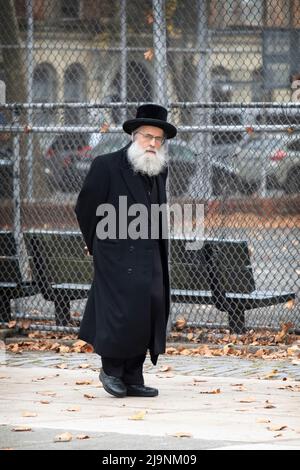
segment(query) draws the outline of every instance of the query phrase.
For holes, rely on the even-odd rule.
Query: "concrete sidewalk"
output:
[[[159,367],[153,368],[147,358],[145,384],[159,388],[160,394],[155,398],[140,398],[130,397],[122,399],[113,398],[104,391],[98,380],[99,358],[93,354],[62,355],[36,352],[19,356],[8,355],[0,368],[0,448],[27,449],[146,449],[228,449],[233,448],[246,449],[300,449],[300,383],[297,368],[280,362],[287,367],[284,377],[280,377],[280,366],[274,371],[274,363],[261,362],[265,369],[251,370],[249,363],[260,364],[256,361],[234,360],[235,372],[228,376],[225,358],[207,358],[195,357],[161,356]],[[54,437],[67,432],[71,434],[69,442],[54,442]],[[223,370],[224,374],[214,375],[209,367],[212,363],[217,371]],[[201,367],[201,374],[194,373],[191,365]],[[28,427],[29,431],[12,431],[19,427]],[[78,435],[87,435],[88,439],[78,439]],[[230,359],[227,364],[232,367]],[[296,380],[292,375],[296,372]]]

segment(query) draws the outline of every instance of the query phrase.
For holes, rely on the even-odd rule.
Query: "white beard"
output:
[[[166,166],[169,160],[166,146],[162,145],[159,149],[154,149],[155,154],[148,151],[150,149],[143,149],[137,142],[133,142],[127,151],[128,159],[134,171],[146,174],[150,176],[154,176],[159,174]]]

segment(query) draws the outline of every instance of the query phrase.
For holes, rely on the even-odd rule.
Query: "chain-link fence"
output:
[[[198,203],[204,206],[204,243],[201,250],[185,250],[189,236],[177,237],[178,227],[173,227],[170,257],[173,320],[182,315],[189,323],[215,327],[228,326],[237,333],[253,327],[276,327],[289,321],[298,330],[300,325],[299,296],[300,108],[298,101],[298,82],[300,5],[296,0],[200,1],[195,0],[111,1],[50,1],[28,0],[0,2],[0,77],[6,84],[6,104],[0,107],[0,222],[0,264],[1,320],[29,318],[32,329],[77,329],[84,308],[92,274],[92,261],[86,252],[74,214],[74,207],[78,192],[94,156],[122,148],[129,138],[121,130],[122,121],[135,115],[136,106],[143,102],[159,102],[169,108],[169,120],[179,128],[178,137],[169,143],[169,200],[171,204]]]

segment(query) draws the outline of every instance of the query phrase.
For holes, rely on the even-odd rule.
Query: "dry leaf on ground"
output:
[[[287,426],[285,425],[277,425],[273,426],[267,427],[268,430],[273,431],[281,431],[287,429]]]
[[[219,389],[215,389],[210,391],[201,391],[198,393],[203,394],[220,394],[221,392],[222,391],[218,388]]]
[[[68,408],[67,407],[67,411],[72,412],[77,412],[81,410],[80,406],[74,405],[76,406],[72,406]]]
[[[76,435],[76,439],[81,440],[89,439],[90,437],[89,435],[83,434],[78,434],[80,435]]]
[[[130,420],[142,420],[144,419],[147,412],[145,411],[141,411],[133,415],[128,418]]]
[[[250,398],[246,398],[238,401],[241,403],[251,403],[256,402],[256,399],[254,398],[248,397]]]
[[[32,430],[31,427],[25,426],[17,426],[11,429],[13,430],[11,431],[16,432],[27,432]]]
[[[60,364],[58,364],[54,367],[61,369],[66,369],[68,368],[68,364],[64,363]]]
[[[22,413],[22,417],[36,417],[37,415],[37,413],[33,412],[26,411]]]
[[[56,396],[56,392],[50,391],[42,391],[40,392],[35,392],[38,394],[44,396],[52,396],[52,397]]]
[[[166,366],[162,366],[159,370],[159,372],[166,372],[172,370],[172,367],[169,365],[164,365]]]
[[[188,432],[177,432],[173,434],[170,435],[172,436],[182,438],[186,437],[187,438],[191,438],[192,436],[192,434]]]
[[[72,440],[73,439],[73,435],[70,433],[68,432],[57,435],[54,438],[54,442],[68,442]]]
[[[76,380],[76,385],[90,385],[92,384],[92,380],[78,380],[77,382]]]

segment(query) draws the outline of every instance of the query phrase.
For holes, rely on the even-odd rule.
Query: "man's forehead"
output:
[[[139,127],[138,130],[140,130],[145,133],[151,134],[155,136],[163,136],[164,134],[164,133],[163,129],[159,128],[160,127],[144,125]]]

